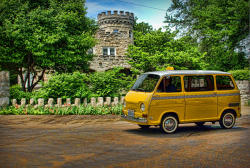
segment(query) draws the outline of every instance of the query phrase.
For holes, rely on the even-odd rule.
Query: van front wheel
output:
[[[223,114],[219,122],[221,127],[227,129],[229,129],[233,127],[235,123],[236,118],[235,118],[234,114],[230,112],[227,112]]]
[[[163,132],[171,134],[169,133],[173,133],[177,130],[178,126],[178,122],[175,116],[171,115],[168,115],[164,117],[161,123],[160,127]]]

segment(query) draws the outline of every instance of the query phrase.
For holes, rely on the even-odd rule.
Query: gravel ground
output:
[[[233,167],[245,168],[250,167],[250,107],[242,107],[242,112],[243,116],[237,120],[236,125],[233,129],[226,130],[219,127],[218,123],[214,124],[208,123],[201,129],[193,124],[182,124],[176,133],[170,135],[161,133],[158,127],[153,127],[147,130],[142,130],[136,125],[121,120],[119,116],[112,115],[102,116],[51,116],[34,116],[30,115],[26,116],[0,116],[0,168],[17,167],[83,167],[98,168],[102,167],[113,168],[129,168],[146,167],[150,168],[154,167],[158,168],[165,167],[226,167],[224,168]]]

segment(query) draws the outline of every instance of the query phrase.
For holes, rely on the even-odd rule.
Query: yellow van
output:
[[[241,116],[240,92],[231,74],[226,72],[218,71],[186,70],[168,70],[162,71],[148,72],[141,75],[136,81],[131,89],[125,97],[122,117],[126,120],[137,124],[143,129],[148,128],[153,125],[154,126],[160,125],[161,130],[166,133],[172,133],[176,131],[178,127],[178,124],[189,123],[195,123],[199,126],[201,126],[206,122],[210,122],[214,123],[218,120],[222,128],[231,128],[235,125],[236,118]]]

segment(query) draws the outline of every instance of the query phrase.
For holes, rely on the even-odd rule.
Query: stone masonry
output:
[[[96,34],[96,38],[98,41],[96,45],[93,49],[93,53],[95,56],[90,64],[90,69],[97,71],[105,71],[112,68],[116,66],[120,66],[126,68],[130,68],[130,66],[127,62],[126,55],[126,51],[129,45],[129,44],[133,44],[133,32],[134,18],[134,14],[132,13],[121,11],[119,12],[114,10],[112,14],[111,11],[101,12],[103,13],[98,14],[98,21],[99,29]]]
[[[242,105],[247,105],[249,100],[250,100],[250,82],[247,80],[239,80],[237,81],[236,82],[236,83],[238,87],[240,90],[241,97],[241,101]]]
[[[10,86],[9,81],[9,72],[4,71],[0,71],[0,107],[3,106],[5,106],[9,104],[9,84]]]

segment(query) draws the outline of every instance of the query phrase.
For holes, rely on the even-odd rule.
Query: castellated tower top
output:
[[[111,11],[103,12],[98,15],[98,22],[99,28],[97,31],[95,36],[98,41],[93,50],[94,57],[90,64],[90,69],[96,71],[105,71],[117,66],[123,67],[130,70],[130,66],[127,61],[128,59],[126,55],[129,44],[133,44],[133,26],[135,21],[134,18],[134,14],[129,12],[119,11],[119,14],[116,10],[111,13]]]
[[[134,25],[134,14],[129,12],[119,11],[119,14],[117,10],[115,10],[115,12],[114,10],[112,14],[111,11],[103,12],[98,14],[98,23],[100,27],[101,27],[106,24],[121,24],[132,25],[130,26]]]

